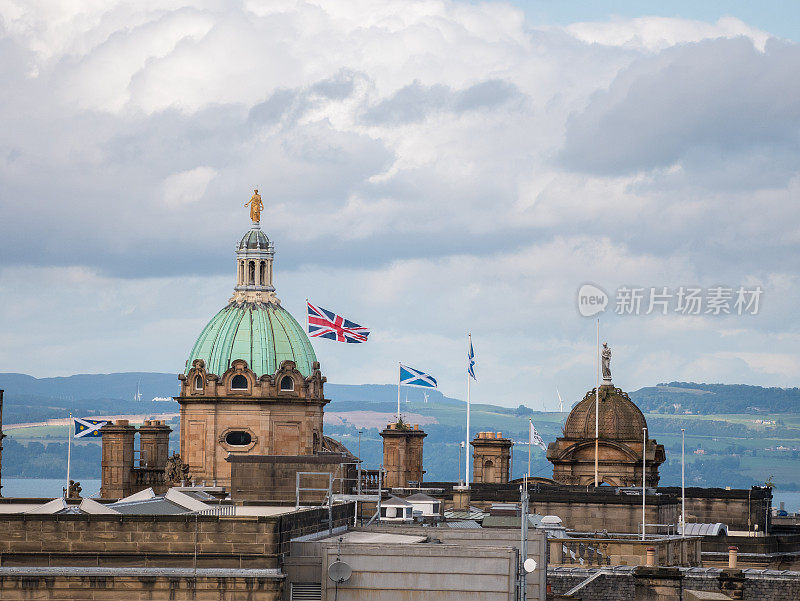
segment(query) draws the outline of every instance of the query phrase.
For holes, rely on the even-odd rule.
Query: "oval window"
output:
[[[243,431],[231,431],[227,433],[225,439],[226,443],[231,446],[242,446],[249,445],[252,440],[250,433]]]
[[[231,390],[247,390],[248,386],[247,378],[241,374],[237,374],[232,378],[231,383]]]

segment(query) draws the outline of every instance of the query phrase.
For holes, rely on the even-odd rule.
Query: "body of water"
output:
[[[63,479],[2,478],[2,496],[7,497],[21,497],[52,498],[61,497],[67,482]],[[85,497],[99,496],[101,479],[79,479],[82,488],[81,495]]]
[[[780,508],[780,502],[784,502],[786,511],[791,512],[800,512],[800,491],[782,491],[777,489],[773,491],[773,507]]]

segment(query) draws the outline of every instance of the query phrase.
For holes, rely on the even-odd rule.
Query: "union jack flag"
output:
[[[307,301],[308,320],[308,332],[311,337],[325,338],[333,341],[351,343],[362,343],[367,341],[370,330],[341,316],[321,307],[315,306]]]

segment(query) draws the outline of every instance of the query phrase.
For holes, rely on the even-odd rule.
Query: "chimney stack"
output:
[[[383,461],[386,478],[384,485],[388,488],[406,488],[410,481],[421,483],[423,479],[423,439],[428,435],[416,425],[413,429],[398,429],[395,424],[390,424],[380,434],[383,439]]]

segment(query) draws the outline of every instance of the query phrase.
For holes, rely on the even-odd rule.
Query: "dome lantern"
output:
[[[270,241],[261,229],[260,223],[254,222],[250,230],[246,232],[236,247],[237,263],[237,283],[230,301],[239,303],[244,302],[260,303],[265,302],[280,304],[280,300],[276,297],[273,282],[274,243]]]

